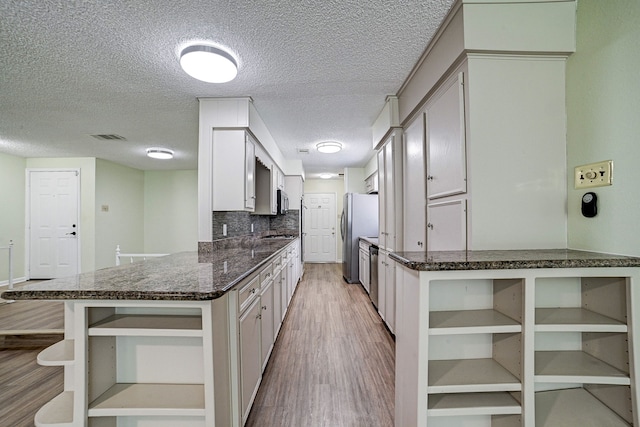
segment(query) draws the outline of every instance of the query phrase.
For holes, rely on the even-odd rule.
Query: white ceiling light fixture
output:
[[[342,144],[338,142],[334,141],[324,141],[326,142],[321,142],[316,145],[317,150],[322,153],[326,153],[330,154],[332,153],[336,153],[342,150]]]
[[[167,160],[172,159],[174,155],[173,151],[168,149],[156,147],[151,147],[153,148],[148,148],[146,151],[148,157],[156,159]]]
[[[333,177],[333,175],[329,173],[322,173],[318,176],[322,179],[329,179]]]
[[[199,80],[210,83],[224,83],[233,80],[237,74],[237,63],[234,57],[226,51],[216,47],[204,45],[192,45],[183,49],[180,56],[180,64],[184,71],[191,76]]]

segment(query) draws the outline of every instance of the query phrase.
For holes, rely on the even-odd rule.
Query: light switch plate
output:
[[[612,185],[612,178],[613,162],[609,160],[606,161],[579,166],[575,167],[574,177],[575,181],[575,187],[576,189],[606,186]]]

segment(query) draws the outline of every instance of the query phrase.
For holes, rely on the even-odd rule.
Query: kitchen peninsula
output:
[[[490,426],[495,427],[622,426],[639,425],[638,370],[640,366],[640,350],[635,336],[640,329],[640,258],[570,250],[505,250],[499,251],[392,252],[389,257],[396,262],[396,426]]]
[[[242,426],[246,420],[279,329],[300,276],[299,238],[238,238],[219,241],[211,252],[187,252],[30,285],[3,293],[4,297],[14,299],[52,299],[65,301],[65,338],[39,354],[38,361],[41,365],[65,366],[64,392],[40,409],[35,418],[35,426],[199,426]]]

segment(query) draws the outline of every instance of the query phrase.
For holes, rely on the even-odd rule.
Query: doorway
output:
[[[80,173],[79,169],[66,170],[27,169],[27,223],[28,278],[33,279],[51,279],[78,274],[80,262],[79,239]]]
[[[336,262],[336,193],[305,193],[305,201],[307,209],[304,209],[304,228],[303,232],[304,244],[304,258],[305,262],[316,263]]]

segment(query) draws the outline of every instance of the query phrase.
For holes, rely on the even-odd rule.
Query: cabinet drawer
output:
[[[366,242],[361,240],[359,243],[359,249],[363,250],[368,252],[369,251],[369,247],[370,245]]]
[[[239,312],[242,312],[246,307],[250,305],[253,300],[259,295],[258,291],[260,288],[260,276],[255,276],[244,286],[240,289],[238,297],[238,306]]]
[[[260,273],[260,282],[261,286],[264,286],[268,281],[272,279],[273,273],[273,268],[272,263],[269,263],[267,267],[263,269]]]
[[[276,256],[272,264],[273,273],[274,275],[278,273],[282,266],[282,259],[280,255],[279,255],[277,256]]]

